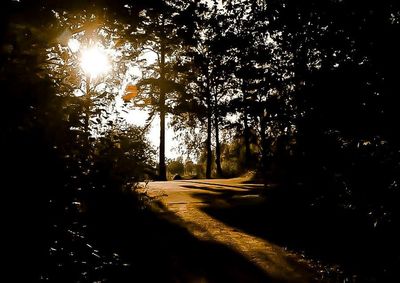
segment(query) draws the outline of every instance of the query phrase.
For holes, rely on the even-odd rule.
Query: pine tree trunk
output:
[[[242,92],[243,114],[244,120],[243,118],[244,134],[245,154],[245,159],[244,166],[245,164],[245,169],[250,169],[252,166],[251,158],[250,139],[250,130],[248,124],[248,111],[246,101],[245,83],[243,81],[242,88]]]
[[[164,86],[165,74],[165,45],[162,37],[159,45],[161,45],[160,56],[160,78],[161,82],[160,89],[160,102],[159,100],[160,106],[160,135],[159,158],[159,180],[167,180],[166,175],[165,152],[165,118],[166,114],[165,97],[165,90]],[[164,18],[163,21],[164,24]]]
[[[219,138],[219,125],[218,116],[219,116],[217,104],[217,96],[215,93],[214,97],[214,101],[215,111],[214,116],[215,132],[216,152],[216,158],[215,163],[216,161],[216,166],[217,172],[216,172],[218,177],[222,177],[223,174],[221,164],[221,152]]]
[[[166,117],[165,108],[165,93],[161,90],[160,97],[161,108],[160,111],[160,144],[159,149],[160,147],[159,158],[159,179],[162,180],[166,180],[166,175],[165,154],[165,115]]]
[[[207,112],[207,133],[206,148],[207,152],[206,169],[206,178],[211,178],[212,155],[211,144],[212,124],[211,100],[211,97],[208,77],[207,79],[207,85],[206,92],[207,98],[206,96]]]
[[[248,120],[247,111],[246,109],[244,112],[244,121],[243,119],[244,127],[244,134],[245,152],[245,169],[249,169],[252,167],[251,160],[250,138],[250,132],[248,124]]]
[[[260,127],[261,145],[261,149],[262,153],[261,160],[261,173],[264,178],[265,178],[267,171],[268,163],[267,165],[268,160],[267,157],[268,151],[267,147],[266,128],[265,114],[263,113],[264,114],[260,115]]]

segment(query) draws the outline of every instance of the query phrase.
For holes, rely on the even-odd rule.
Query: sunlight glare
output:
[[[76,39],[73,38],[68,41],[68,46],[70,49],[72,53],[74,53],[78,51],[80,47],[80,42]]]
[[[81,58],[81,66],[84,72],[89,75],[93,78],[97,77],[98,75],[107,73],[110,69],[111,68],[110,63],[107,56],[104,51],[98,47],[92,47],[82,51]]]

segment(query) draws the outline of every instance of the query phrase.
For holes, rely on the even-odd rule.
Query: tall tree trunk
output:
[[[165,115],[166,117],[165,108],[165,92],[161,90],[160,97],[160,101],[161,105],[160,112],[160,144],[159,149],[160,147],[159,158],[159,179],[162,180],[166,180],[166,174],[165,153]]]
[[[244,134],[245,154],[245,169],[249,169],[252,167],[251,160],[250,138],[250,130],[248,124],[248,110],[246,98],[245,84],[243,81],[242,88],[242,92],[243,114],[244,120],[243,118]]]
[[[166,175],[165,152],[165,120],[166,112],[165,99],[166,101],[165,94],[164,82],[165,78],[165,46],[164,39],[165,38],[161,37],[160,44],[161,45],[160,52],[160,82],[161,80],[160,89],[160,102],[159,100],[160,106],[160,135],[159,158],[159,180],[167,180]],[[163,19],[163,27],[164,25],[164,17]]]
[[[265,182],[267,170],[268,164],[267,165],[268,160],[267,158],[268,150],[266,132],[266,128],[265,113],[264,113],[260,115],[260,126],[261,146],[262,150],[261,163],[261,173],[264,180]]]
[[[247,110],[245,110],[244,113],[244,117],[243,121],[244,125],[244,134],[245,152],[245,169],[250,169],[252,166],[251,158],[250,139],[250,130],[248,124],[248,117]]]
[[[214,110],[215,108],[214,115],[215,132],[216,152],[216,160],[215,158],[217,172],[216,172],[218,177],[222,177],[223,174],[221,164],[221,152],[219,138],[219,119],[218,102],[218,98],[216,93],[215,91],[214,98]]]
[[[208,77],[207,80],[206,94],[207,114],[207,134],[206,147],[207,151],[206,170],[206,178],[211,178],[212,155],[211,144],[212,124],[211,100],[211,97]]]

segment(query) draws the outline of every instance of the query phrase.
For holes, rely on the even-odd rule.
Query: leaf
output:
[[[124,94],[123,99],[126,103],[127,102],[132,99],[138,95],[138,90],[136,86],[134,85],[127,85],[125,89],[125,96]]]

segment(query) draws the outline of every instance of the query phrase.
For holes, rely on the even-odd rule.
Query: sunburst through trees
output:
[[[115,266],[124,267],[118,256],[95,256],[93,268],[88,274],[86,259],[74,260],[76,235],[86,234],[84,218],[100,223],[94,214],[106,215],[108,196],[113,202],[113,208],[124,202],[126,193],[143,181],[168,179],[168,172],[180,178],[223,178],[250,175],[270,189],[255,193],[262,212],[278,216],[278,221],[257,216],[261,224],[255,228],[236,221],[228,224],[256,233],[266,227],[261,236],[316,257],[338,262],[351,273],[360,273],[360,281],[384,281],[394,274],[400,248],[397,242],[400,213],[397,203],[400,198],[400,152],[397,69],[400,62],[399,43],[394,40],[400,32],[400,6],[393,0],[355,2],[350,0],[264,1],[239,0],[221,1],[168,0],[144,1],[51,1],[2,1],[0,39],[0,80],[5,99],[2,120],[6,122],[3,133],[6,175],[16,188],[33,199],[36,204],[26,204],[26,215],[37,208],[37,213],[22,224],[36,223],[50,234],[71,240],[68,252],[53,243],[49,252],[71,267],[79,261],[79,273],[71,272],[71,281],[95,280],[99,264],[118,261]],[[169,161],[166,131],[173,128],[181,156]],[[146,136],[154,121],[159,121],[157,151],[150,146]],[[289,228],[278,225],[282,219],[298,228],[304,220],[305,234],[294,239]],[[314,238],[320,233],[313,223],[334,223],[323,226],[333,233],[325,233],[326,241]],[[133,122],[139,121],[138,109],[147,114],[142,128],[126,121],[129,114]],[[136,208],[146,207],[143,195],[135,194],[133,203]],[[223,209],[230,212],[237,200],[231,195]],[[227,222],[232,221],[217,213],[211,216]],[[57,217],[44,221],[50,209]],[[367,256],[361,245],[368,246],[372,256]],[[208,199],[204,206],[216,205]],[[93,247],[89,242],[81,246]],[[54,221],[59,224],[45,226]]]

